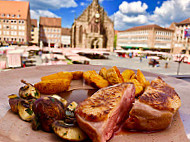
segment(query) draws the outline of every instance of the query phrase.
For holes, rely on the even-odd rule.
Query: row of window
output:
[[[15,14],[10,15],[12,14],[7,14],[1,13],[3,14],[0,14],[1,17],[5,17],[9,18],[10,17],[14,18],[15,17],[20,18],[22,16],[19,14],[15,15]]]
[[[156,40],[159,41],[171,41],[171,38],[158,37],[156,37]]]
[[[0,42],[1,40],[4,41],[14,41],[25,42],[24,38],[5,38],[7,37],[1,38],[0,36]]]
[[[126,32],[120,33],[117,35],[121,36],[132,35],[146,35],[150,32],[146,30],[142,30],[144,31],[138,31]]]
[[[0,31],[0,35],[3,35],[1,34],[6,35],[17,35],[17,31],[2,31],[4,32]],[[18,32],[18,35],[23,36],[25,35],[25,32]]]
[[[14,25],[8,26],[10,25],[3,25],[3,28],[6,29],[10,29],[17,30],[17,28],[20,30],[25,30],[25,26],[20,26]],[[2,26],[0,23],[0,28],[1,30]]]
[[[121,37],[123,38],[118,38],[118,40],[148,40],[148,37]]]
[[[4,23],[8,23],[15,24],[19,23],[20,24],[24,24],[26,22],[23,20],[7,20],[3,19],[5,20],[0,20],[0,23],[2,21]]]
[[[163,35],[172,36],[172,33],[170,32],[160,31],[156,31],[156,35]]]
[[[41,32],[49,32],[54,33],[52,32],[56,33],[60,33],[62,31],[60,29],[56,29],[48,28],[43,28],[42,27]]]
[[[40,35],[41,37],[46,36],[44,37],[54,38],[52,37],[57,38],[58,37],[59,39],[60,35],[58,34],[45,34],[41,33]]]

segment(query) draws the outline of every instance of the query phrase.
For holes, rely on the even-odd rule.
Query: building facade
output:
[[[71,43],[71,29],[69,28],[62,28],[61,37],[61,41],[62,47],[67,48],[65,47],[70,47]]]
[[[93,2],[83,11],[82,15],[81,15],[76,19],[75,20],[72,26],[71,39],[71,45],[74,49],[75,47],[82,48],[92,48],[90,49],[98,48],[102,49],[102,48],[111,50],[112,51],[113,50],[114,40],[114,24],[107,15],[107,14],[104,10],[100,5],[98,0],[93,0]]]
[[[31,19],[31,42],[29,42],[33,45],[39,45],[39,29],[37,25],[37,19]]]
[[[175,31],[173,41],[173,53],[184,53],[189,54],[190,52],[190,37],[188,38],[189,37],[185,37],[185,34],[186,30],[190,30],[190,18],[189,18],[187,19],[186,19],[178,23],[172,23],[171,26]]]
[[[22,45],[28,45],[31,39],[31,28],[30,9],[29,2],[19,1],[0,1],[0,43],[4,45],[17,44]]]
[[[160,26],[153,24],[155,25],[148,25],[135,27],[128,29],[124,31],[118,31],[117,38],[117,47],[127,48],[140,49],[150,49],[164,51],[170,52],[170,51],[172,47],[172,41],[174,33],[174,30],[160,27]]]
[[[39,28],[39,40],[41,43],[41,40],[44,46],[55,47],[61,47],[61,18],[56,18],[44,17],[40,17]]]

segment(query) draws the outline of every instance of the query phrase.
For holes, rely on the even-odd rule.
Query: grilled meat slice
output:
[[[134,84],[130,83],[121,83],[123,84],[118,84],[113,86],[101,89],[90,97],[81,103],[79,105],[76,109],[75,113],[76,115],[77,121],[80,127],[81,128],[85,131],[93,142],[105,142],[110,139],[113,135],[114,132],[118,130],[123,121],[128,117],[128,113],[130,110],[134,101],[135,97],[135,89]]]
[[[147,89],[143,94],[143,95],[139,97],[139,100],[135,101],[135,102],[129,114],[130,114],[129,118],[125,121],[124,128],[127,129],[132,130],[151,131],[155,131],[165,129],[170,125],[176,112],[180,107],[181,105],[181,101],[178,95],[172,87],[170,86],[159,77],[152,81],[150,85]]]

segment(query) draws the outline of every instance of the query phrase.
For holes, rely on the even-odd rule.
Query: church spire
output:
[[[93,3],[99,4],[99,0],[93,0]]]

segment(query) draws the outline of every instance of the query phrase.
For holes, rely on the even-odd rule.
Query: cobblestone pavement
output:
[[[161,60],[159,60],[160,64],[160,67],[153,67],[148,65],[149,60],[144,58],[143,58],[141,63],[139,57],[135,57],[131,59],[127,58],[124,58],[118,57],[114,55],[110,55],[108,60],[91,60],[90,63],[92,65],[103,65],[112,66],[123,67],[133,69],[139,69],[145,71],[161,74],[168,75],[177,75],[178,63],[179,65],[179,63],[171,61],[168,61],[168,68],[165,68],[165,65],[167,61]],[[190,75],[190,64],[182,63],[181,62],[180,67],[179,75]]]

